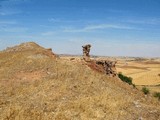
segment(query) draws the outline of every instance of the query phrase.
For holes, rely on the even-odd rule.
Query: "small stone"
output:
[[[138,120],[143,120],[143,118],[141,117],[139,117]]]
[[[133,102],[136,108],[140,108],[141,106],[138,101],[135,101]]]
[[[51,75],[51,72],[47,72],[48,75]]]

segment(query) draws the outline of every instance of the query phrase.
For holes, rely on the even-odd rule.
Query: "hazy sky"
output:
[[[0,0],[0,50],[2,50],[9,46],[12,46],[23,42],[32,41],[36,42],[42,46],[47,47],[51,47],[55,53],[82,54],[82,50],[81,46],[84,44],[89,43],[92,45],[91,54],[97,55],[116,56],[132,56],[155,57],[160,57],[160,0]]]

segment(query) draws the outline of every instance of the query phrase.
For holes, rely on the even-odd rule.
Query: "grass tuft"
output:
[[[155,92],[154,95],[154,97],[158,98],[159,101],[160,99],[160,92]]]
[[[142,91],[143,93],[147,95],[148,93],[149,95],[150,91],[148,88],[144,87],[143,86]]]

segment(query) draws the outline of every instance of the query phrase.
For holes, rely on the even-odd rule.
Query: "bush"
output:
[[[144,94],[149,94],[149,89],[145,87],[144,88],[143,86],[142,91]]]
[[[154,95],[154,97],[157,97],[159,101],[160,99],[160,92],[155,92]]]
[[[134,84],[132,84],[135,89],[136,87],[136,85]]]
[[[124,75],[121,73],[119,73],[118,76],[121,80],[129,84],[130,85],[136,86],[132,83],[132,78],[130,77],[128,77]]]

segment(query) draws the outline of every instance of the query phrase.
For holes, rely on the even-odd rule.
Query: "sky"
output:
[[[86,44],[90,44],[92,45],[90,54],[94,55],[113,56],[122,56],[145,57],[160,57],[160,0],[0,0],[0,50],[22,43],[32,41],[37,43],[46,48],[52,48],[54,53],[61,54],[74,54],[78,55],[82,54],[82,45]]]

